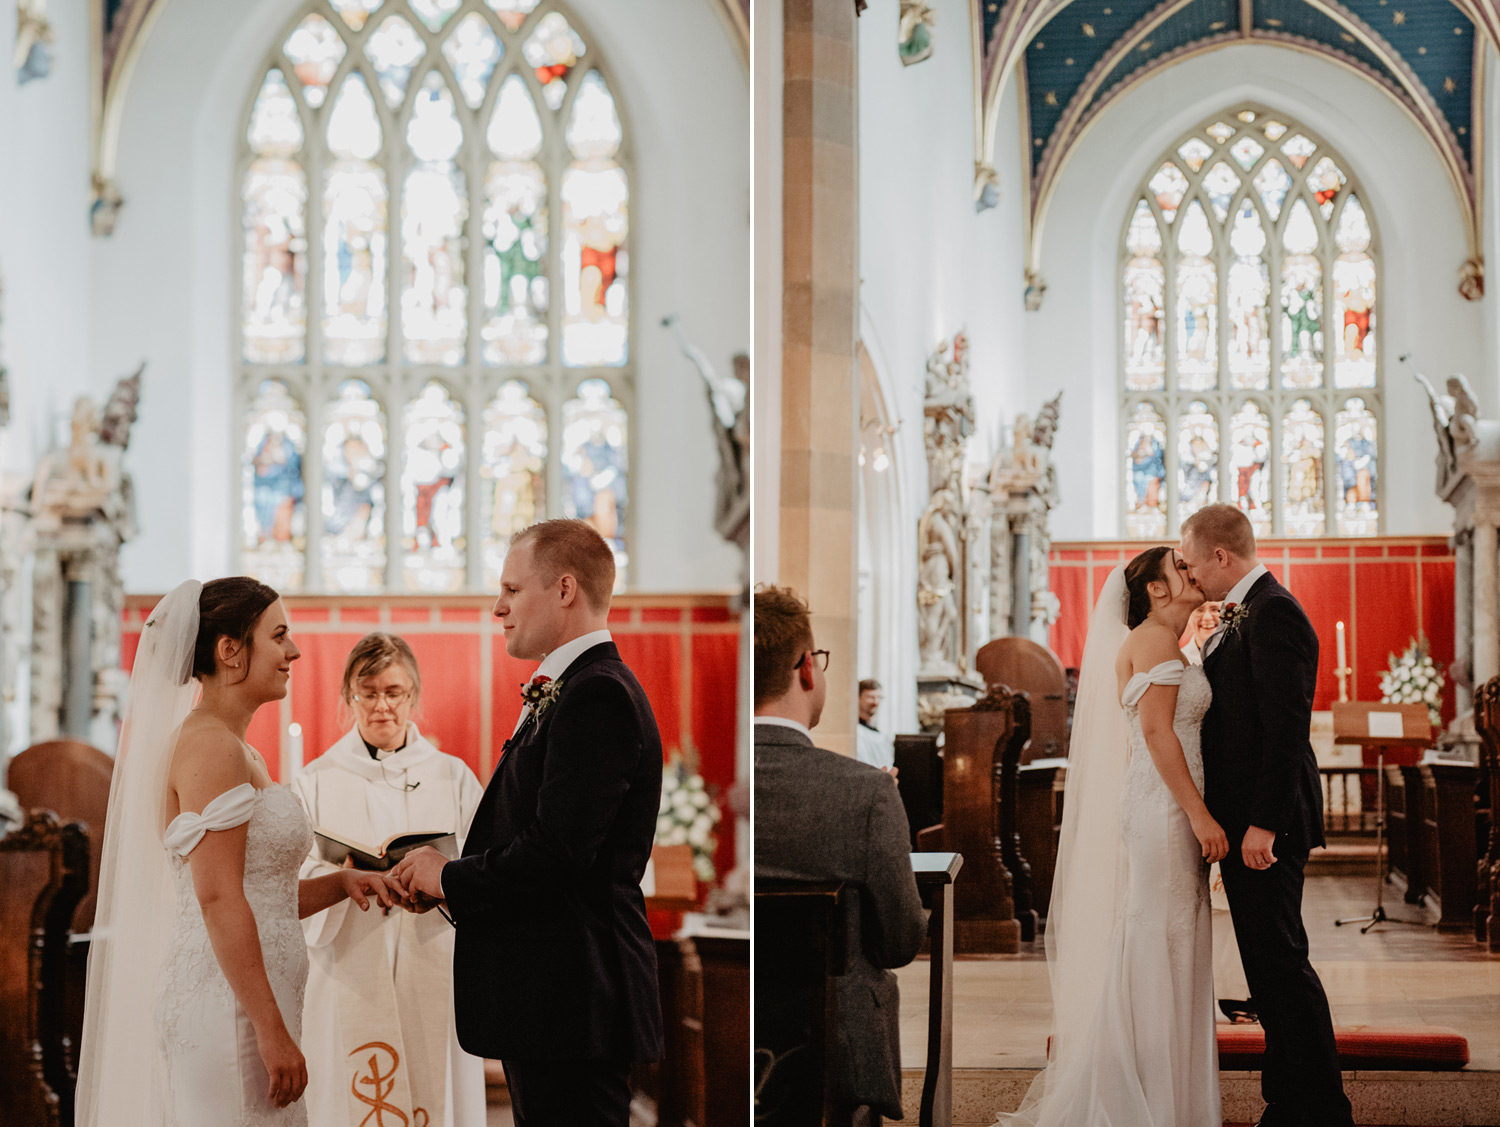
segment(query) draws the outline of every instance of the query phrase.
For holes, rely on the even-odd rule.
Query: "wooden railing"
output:
[[[1323,827],[1325,835],[1354,836],[1374,836],[1376,831],[1376,768],[1372,766],[1319,766],[1323,790]]]

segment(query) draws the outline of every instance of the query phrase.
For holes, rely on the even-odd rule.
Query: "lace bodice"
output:
[[[248,822],[244,882],[245,895],[255,917],[266,972],[289,1032],[298,1040],[309,958],[298,912],[299,867],[313,845],[313,833],[306,814],[293,792],[281,785],[257,789],[246,782],[219,795],[199,813],[182,813],[168,826],[162,840],[173,864],[175,889],[174,930],[157,989],[157,1018],[180,1122],[225,1122],[240,1127],[306,1124],[304,1103],[277,1112],[265,1099],[266,1080],[251,1030],[213,951],[186,859],[208,831],[225,830]],[[194,1121],[190,1092],[203,1091],[203,1099],[218,1099],[214,1114]],[[237,1051],[221,1063],[218,1046],[224,1042]],[[233,1075],[214,1075],[220,1064]]]
[[[1166,791],[1152,763],[1141,728],[1139,704],[1146,691],[1153,685],[1177,685],[1178,689],[1173,725],[1192,777],[1201,793],[1204,783],[1200,734],[1202,720],[1212,702],[1212,690],[1201,666],[1184,664],[1176,660],[1163,663],[1146,672],[1133,675],[1126,684],[1121,700],[1128,721],[1130,737],[1130,767],[1127,774],[1127,791],[1135,778],[1147,786],[1153,778],[1162,792]]]

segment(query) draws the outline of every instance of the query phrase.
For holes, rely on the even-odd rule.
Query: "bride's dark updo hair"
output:
[[[1149,583],[1165,580],[1164,558],[1170,558],[1172,548],[1164,545],[1151,548],[1137,555],[1126,567],[1124,575],[1127,591],[1127,626],[1132,630],[1145,620],[1151,609],[1151,599],[1147,588]]]
[[[199,679],[210,676],[215,672],[215,646],[219,637],[226,636],[245,647],[248,656],[252,648],[252,634],[261,614],[280,597],[274,589],[250,577],[237,576],[210,580],[203,585],[199,600],[199,619],[191,675]]]

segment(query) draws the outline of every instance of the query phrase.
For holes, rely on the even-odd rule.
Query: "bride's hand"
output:
[[[362,911],[368,910],[372,896],[383,908],[388,909],[395,903],[396,898],[384,874],[354,869],[342,869],[339,874],[347,894]]]
[[[1215,863],[1223,859],[1228,854],[1228,842],[1226,833],[1218,823],[1205,812],[1192,822],[1192,829],[1201,846],[1204,859],[1210,863]]]
[[[268,1097],[276,1108],[285,1108],[302,1096],[307,1085],[308,1075],[304,1056],[288,1032],[283,1027],[279,1032],[265,1037],[257,1036],[258,1049],[269,1077]]]

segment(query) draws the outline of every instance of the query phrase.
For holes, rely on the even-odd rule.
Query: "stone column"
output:
[[[1473,605],[1474,633],[1473,684],[1479,685],[1500,672],[1500,623],[1497,619],[1497,584],[1500,580],[1497,555],[1500,532],[1492,521],[1475,516],[1473,558]]]
[[[64,659],[65,683],[62,717],[62,732],[65,737],[85,742],[89,742],[94,699],[94,668],[92,658],[93,632],[92,585],[86,560],[74,557],[66,562],[64,570],[65,593],[64,632],[66,650]]]
[[[1030,517],[1024,514],[1019,516],[1013,516],[1011,521],[1013,562],[1011,571],[1012,585],[1010,634],[1017,636],[1029,636],[1031,609],[1031,566]]]
[[[818,733],[821,746],[853,755],[856,718],[857,480],[858,385],[856,364],[858,264],[857,34],[855,5],[825,0],[783,0],[783,254],[779,578],[809,600],[818,647],[832,650],[827,701]]]

